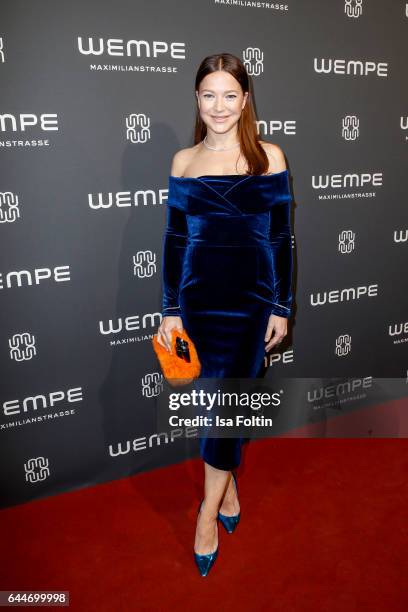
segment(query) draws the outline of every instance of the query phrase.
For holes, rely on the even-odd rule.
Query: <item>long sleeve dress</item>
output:
[[[290,217],[291,196],[288,169],[278,173],[262,175],[205,175],[195,178],[169,176],[169,184],[166,217],[166,227],[163,240],[162,279],[163,295],[161,315],[181,316],[185,329],[195,344],[202,368],[200,378],[253,378],[259,373],[265,353],[264,338],[270,314],[288,318],[292,311],[292,241]],[[219,469],[228,470],[236,468],[240,464],[242,438],[201,437],[200,442],[200,454],[204,461]]]

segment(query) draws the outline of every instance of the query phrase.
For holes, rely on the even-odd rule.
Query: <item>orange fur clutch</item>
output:
[[[201,366],[195,346],[185,330],[181,331],[174,327],[171,331],[171,341],[172,353],[169,353],[164,347],[160,345],[157,338],[157,334],[154,335],[152,341],[153,347],[161,366],[165,379],[173,386],[179,386],[188,384],[198,377],[201,371]]]

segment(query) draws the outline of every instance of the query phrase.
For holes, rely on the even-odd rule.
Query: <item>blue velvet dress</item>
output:
[[[257,376],[262,366],[265,353],[265,334],[270,314],[288,318],[292,309],[291,279],[292,275],[292,245],[290,215],[291,196],[288,169],[278,173],[262,175],[205,175],[195,178],[170,176],[166,214],[166,227],[163,242],[162,277],[163,294],[162,315],[181,316],[184,327],[195,344],[202,368],[200,378],[251,378]],[[204,461],[219,469],[232,470],[240,464],[243,438],[227,438],[201,437],[200,442],[200,454]]]

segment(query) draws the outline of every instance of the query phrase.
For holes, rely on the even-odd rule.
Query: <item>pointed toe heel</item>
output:
[[[240,512],[236,515],[228,516],[224,515],[219,512],[218,517],[223,526],[227,532],[227,533],[232,534],[236,528],[240,520]],[[233,483],[238,495],[238,490],[235,476],[232,471]]]
[[[210,570],[214,564],[217,558],[218,554],[219,547],[217,544],[217,548],[212,553],[204,554],[199,554],[193,551],[194,560],[197,567],[200,573],[203,577],[207,576]],[[197,513],[199,513],[203,502],[203,499],[199,504]]]
[[[236,528],[239,522],[240,518],[240,514],[231,516],[227,516],[220,513],[218,515],[220,521],[227,532],[227,533],[232,534]]]
[[[198,554],[194,552],[194,559],[198,569],[200,573],[203,577],[207,576],[211,568],[214,564],[218,555],[218,545],[216,549],[213,553],[205,554]]]

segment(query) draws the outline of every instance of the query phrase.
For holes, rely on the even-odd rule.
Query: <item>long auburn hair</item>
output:
[[[228,72],[239,82],[244,93],[248,92],[247,100],[240,117],[238,121],[238,136],[240,144],[240,149],[247,163],[248,169],[248,174],[263,174],[267,173],[269,166],[269,160],[262,146],[259,142],[260,138],[257,132],[256,125],[256,114],[253,101],[253,97],[251,92],[252,88],[248,74],[243,64],[239,58],[229,53],[212,54],[203,59],[197,71],[195,82],[195,90],[198,91],[200,83],[207,74],[222,70]],[[207,131],[206,124],[201,120],[198,104],[196,96],[196,110],[194,140],[194,144],[201,142],[206,135]]]

